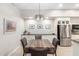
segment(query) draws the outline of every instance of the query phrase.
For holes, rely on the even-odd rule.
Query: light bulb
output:
[[[63,7],[63,4],[59,4],[59,7]]]

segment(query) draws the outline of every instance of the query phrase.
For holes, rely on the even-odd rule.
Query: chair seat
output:
[[[31,55],[32,56],[47,56],[47,48],[32,48],[30,49]]]
[[[30,53],[29,48],[24,48],[24,51],[25,53],[29,53],[29,51]]]
[[[48,54],[54,54],[55,53],[55,49],[54,48],[50,50],[49,49]]]
[[[48,54],[54,54],[54,50],[50,51],[48,51]]]

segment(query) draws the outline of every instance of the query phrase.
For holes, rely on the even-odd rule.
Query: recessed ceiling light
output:
[[[34,17],[29,17],[31,19]]]
[[[79,7],[79,4],[74,5],[77,7]]]
[[[45,19],[48,19],[50,17],[45,17]]]
[[[47,16],[46,18],[48,18]]]
[[[59,7],[63,7],[63,4],[59,4]]]

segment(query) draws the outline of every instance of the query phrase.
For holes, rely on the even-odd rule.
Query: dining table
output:
[[[54,44],[53,46],[51,42],[50,44],[50,41],[47,39],[37,39],[33,40],[29,40],[31,41],[24,47],[29,48],[48,48],[49,49],[54,48]]]

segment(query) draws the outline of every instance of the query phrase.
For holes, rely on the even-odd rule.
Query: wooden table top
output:
[[[31,40],[30,43],[27,44],[26,48],[54,48],[54,47],[50,42],[49,40],[45,39],[40,39],[42,40],[39,39],[37,40]]]

